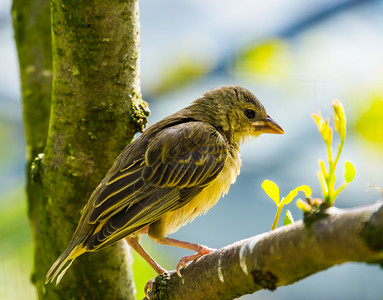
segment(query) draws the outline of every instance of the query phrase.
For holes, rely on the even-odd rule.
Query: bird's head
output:
[[[206,120],[226,135],[229,140],[234,142],[240,144],[247,139],[256,137],[263,133],[282,134],[284,133],[283,129],[267,114],[265,108],[255,96],[248,90],[240,86],[224,86],[207,92],[199,99],[194,102],[201,110],[199,114],[204,116]]]

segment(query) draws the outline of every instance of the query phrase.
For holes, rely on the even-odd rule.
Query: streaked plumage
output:
[[[180,227],[211,208],[236,180],[241,165],[239,146],[245,139],[257,136],[262,133],[283,133],[282,129],[267,115],[265,109],[255,96],[240,86],[225,86],[206,93],[189,106],[151,126],[137,139],[125,148],[119,156],[110,170],[91,196],[83,212],[77,228],[67,248],[48,271],[46,282],[52,281],[58,276],[59,281],[72,261],[78,256],[87,251],[96,251],[127,237],[128,243],[138,251],[152,266],[160,274],[164,271],[159,265],[150,261],[138,244],[138,238],[140,234],[146,233],[157,242],[195,250],[205,254],[200,246],[166,238],[166,234],[176,232]]]

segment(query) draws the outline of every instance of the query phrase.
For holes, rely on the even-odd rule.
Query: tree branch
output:
[[[150,294],[152,299],[231,299],[263,289],[273,290],[280,286],[289,285],[313,274],[335,265],[347,262],[360,262],[381,264],[383,260],[383,202],[378,202],[369,206],[343,210],[332,208],[327,211],[327,215],[311,223],[299,221],[291,225],[285,226],[263,234],[234,243],[203,257],[181,270],[182,279],[173,271],[168,274],[158,276]]]

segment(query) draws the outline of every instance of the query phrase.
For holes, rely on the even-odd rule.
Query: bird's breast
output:
[[[165,216],[166,220],[166,233],[172,233],[177,231],[182,226],[190,222],[203,213],[206,213],[210,208],[216,204],[221,197],[227,194],[231,184],[235,182],[238,175],[239,175],[241,164],[240,154],[238,150],[234,149],[230,153],[227,158],[223,169],[214,181],[204,189],[193,199],[189,203],[178,209],[172,212],[170,212]]]

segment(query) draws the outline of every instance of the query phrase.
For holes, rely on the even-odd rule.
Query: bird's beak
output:
[[[284,130],[268,115],[267,115],[266,119],[254,122],[251,124],[254,126],[262,133],[279,134],[284,134]]]

